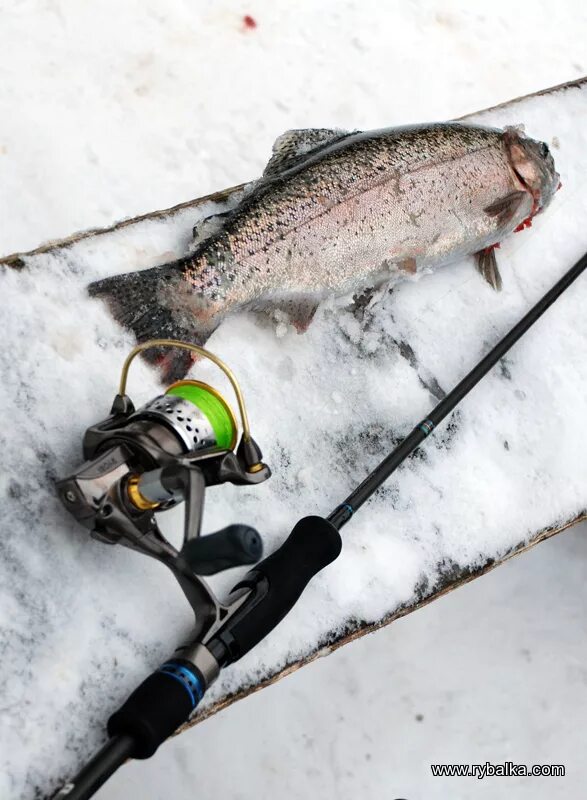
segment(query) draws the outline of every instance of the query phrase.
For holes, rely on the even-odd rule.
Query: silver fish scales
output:
[[[329,293],[346,293],[400,280],[403,276],[441,266],[468,255],[475,255],[478,269],[494,288],[502,286],[495,258],[495,246],[548,205],[560,183],[549,148],[512,127],[504,130],[454,123],[434,124],[351,133],[323,129],[286,132],[277,140],[263,177],[249,188],[234,210],[206,220],[196,228],[197,245],[189,256],[158,268],[109,278],[91,285],[90,293],[107,298],[116,319],[133,330],[139,340],[168,335],[203,343],[226,315],[240,309],[285,311],[300,332],[308,326],[319,302]],[[190,364],[176,362],[163,365],[170,378],[182,374]]]

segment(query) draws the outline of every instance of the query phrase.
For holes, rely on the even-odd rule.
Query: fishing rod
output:
[[[147,758],[190,717],[220,670],[241,658],[270,632],[294,606],[310,579],[337,558],[343,546],[339,531],[391,474],[406,460],[587,267],[587,252],[525,315],[328,517],[308,516],[299,521],[283,544],[261,562],[262,540],[255,528],[234,524],[213,534],[200,535],[205,487],[226,482],[250,486],[266,480],[271,474],[251,433],[242,392],[232,372],[218,357],[195,345],[171,340],[155,340],[135,347],[124,363],[119,388],[109,418],[87,430],[84,439],[85,464],[73,475],[57,483],[59,493],[68,510],[98,539],[109,544],[119,543],[160,560],[172,570],[195,613],[195,627],[189,642],[182,644],[158,670],[151,674],[107,721],[109,740],[75,777],[58,791],[53,800],[88,800],[127,758]],[[243,433],[237,446],[237,418],[219,391],[200,381],[180,381],[137,411],[125,391],[130,362],[148,347],[180,347],[212,360],[227,375],[237,400]],[[184,542],[179,552],[163,537],[154,515],[184,501]],[[202,577],[241,564],[255,565],[233,588],[224,604],[217,599]]]

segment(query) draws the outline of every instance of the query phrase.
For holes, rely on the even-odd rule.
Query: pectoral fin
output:
[[[500,291],[502,287],[502,279],[497,264],[495,253],[495,245],[480,251],[475,254],[477,269],[490,286],[496,291]]]
[[[527,194],[525,191],[515,191],[500,199],[490,205],[484,209],[485,213],[493,217],[497,217],[499,226],[506,225],[513,218]]]

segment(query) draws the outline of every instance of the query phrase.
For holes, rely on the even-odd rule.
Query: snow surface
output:
[[[50,482],[79,463],[78,442],[84,428],[107,411],[130,339],[115,328],[100,304],[85,300],[84,287],[94,277],[152,265],[184,251],[195,219],[185,210],[170,223],[150,222],[90,240],[55,255],[31,258],[22,272],[8,271],[2,279],[6,419],[11,420],[11,433],[4,432],[3,574],[1,612],[6,638],[3,666],[7,679],[1,734],[7,769],[0,780],[0,796],[23,796],[74,767],[97,743],[104,718],[133,685],[189,631],[189,610],[164,568],[125,551],[88,543],[55,500]],[[530,135],[561,142],[554,154],[565,185],[551,209],[529,231],[512,239],[500,251],[505,290],[497,299],[465,262],[399,289],[379,303],[369,333],[358,343],[356,320],[339,303],[325,304],[310,331],[302,338],[287,330],[282,338],[246,317],[231,320],[216,333],[209,345],[237,369],[245,388],[254,430],[276,475],[265,487],[222,491],[224,513],[209,499],[205,524],[212,528],[236,517],[259,524],[269,547],[278,543],[300,514],[328,511],[353,484],[345,469],[350,460],[359,471],[374,463],[390,432],[401,435],[434,401],[392,342],[407,339],[418,357],[420,375],[433,375],[447,389],[583,250],[575,235],[587,201],[580,177],[585,168],[585,93],[574,90],[548,100],[532,101],[481,118],[496,125],[524,121]],[[440,564],[472,565],[503,553],[541,526],[563,520],[584,505],[585,435],[575,422],[585,417],[585,360],[585,286],[578,284],[508,359],[512,382],[495,374],[464,405],[452,438],[428,443],[428,459],[413,463],[346,531],[344,556],[314,584],[290,618],[261,647],[223,677],[215,692],[232,689],[293,657],[348,618],[375,619],[413,597],[414,585],[437,580]],[[148,399],[156,389],[151,374],[141,365],[131,380],[131,393]],[[268,529],[262,512],[270,504],[275,513]],[[281,410],[277,419],[267,417],[270,408]],[[266,381],[268,371],[277,374],[279,382]]]
[[[185,250],[195,214],[185,209],[170,219],[143,222],[45,254],[25,258],[25,268],[3,274],[3,417],[12,423],[1,439],[5,462],[3,520],[5,654],[13,708],[4,727],[14,752],[8,775],[20,792],[25,774],[32,785],[60,774],[96,745],[101,728],[71,730],[70,718],[100,719],[189,632],[190,611],[162,568],[129,552],[92,544],[59,506],[51,482],[79,463],[79,441],[84,428],[107,412],[130,336],[118,329],[101,303],[86,298],[87,283],[115,271],[150,266]],[[228,320],[208,342],[211,348],[237,369],[245,391],[254,432],[275,475],[259,488],[227,487],[211,489],[205,518],[208,530],[238,519],[259,527],[271,551],[301,515],[328,512],[392,443],[426,413],[435,400],[417,375],[433,375],[444,388],[454,383],[582,251],[573,230],[587,211],[587,194],[580,179],[586,133],[577,120],[587,112],[587,90],[571,89],[548,98],[530,99],[476,118],[498,126],[523,121],[530,135],[560,143],[555,156],[566,189],[531,230],[504,243],[500,252],[505,288],[500,297],[492,293],[467,261],[382,295],[365,331],[341,299],[325,302],[304,337],[291,330],[280,336],[245,314]],[[507,369],[494,372],[459,412],[449,433],[445,427],[426,447],[425,454],[399,473],[345,531],[345,547],[338,562],[314,581],[282,625],[237,665],[223,672],[208,696],[208,702],[277,670],[356,620],[373,621],[412,601],[418,588],[432,589],[447,569],[473,567],[503,556],[542,527],[564,523],[585,506],[586,437],[575,421],[586,417],[586,283],[579,282],[507,359]],[[147,399],[159,391],[154,375],[141,363],[131,377],[130,396]],[[397,341],[409,341],[420,367],[415,369],[398,351]],[[213,370],[201,366],[196,374],[210,381]],[[235,580],[235,571],[216,582],[226,587]],[[31,680],[40,696],[29,707]]]

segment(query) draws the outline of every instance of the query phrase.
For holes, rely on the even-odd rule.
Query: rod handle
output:
[[[238,660],[258,643],[283,619],[296,603],[310,579],[339,556],[342,546],[342,541],[338,530],[326,519],[316,516],[309,516],[298,522],[287,539],[275,552],[258,564],[232,590],[250,589],[247,599],[214,638],[214,644],[210,643],[210,650],[221,644],[225,653],[224,664]]]
[[[204,694],[205,682],[191,663],[180,660],[172,660],[164,664],[137,687],[123,704],[108,720],[107,729],[110,737],[121,736],[131,737],[134,743],[131,756],[137,759],[146,759],[153,755],[161,744],[182,724],[186,722]]]

